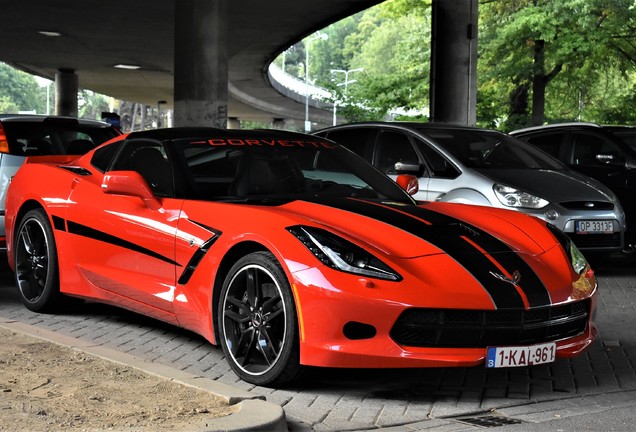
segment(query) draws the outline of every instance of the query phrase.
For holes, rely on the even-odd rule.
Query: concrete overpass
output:
[[[71,0],[0,0],[2,14],[0,60],[30,73],[57,81],[58,99],[73,93],[65,89],[77,87],[91,90],[120,99],[156,106],[158,101],[165,100],[169,109],[175,102],[175,63],[179,68],[196,69],[199,59],[203,62],[217,54],[209,51],[205,43],[195,42],[192,47],[183,42],[175,44],[175,39],[188,42],[190,27],[197,27],[207,40],[214,39],[217,48],[221,46],[227,59],[227,88],[227,116],[242,119],[269,121],[275,118],[304,121],[304,105],[284,96],[273,88],[267,76],[267,65],[283,50],[310,34],[340,19],[377,4],[382,0],[322,0],[310,2],[294,0],[261,1],[247,0],[109,0],[84,0],[80,2]],[[213,29],[194,9],[188,9],[191,4],[206,6],[224,4],[223,16]],[[310,117],[327,123],[331,122],[331,112],[311,108]],[[188,82],[186,91],[196,90],[198,83]],[[451,5],[466,0],[436,0]],[[178,17],[183,8],[191,11],[184,16]],[[117,66],[138,66],[138,69],[123,69]],[[182,55],[191,52],[196,53],[192,58]],[[174,61],[180,52],[182,61]],[[217,31],[212,37],[206,33]],[[204,53],[197,59],[196,52]],[[177,71],[177,77],[185,75]]]

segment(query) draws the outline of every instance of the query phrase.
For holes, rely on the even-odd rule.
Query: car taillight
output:
[[[3,127],[1,123],[0,124],[0,153],[9,153],[9,147],[7,138]]]

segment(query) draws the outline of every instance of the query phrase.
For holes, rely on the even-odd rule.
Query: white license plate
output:
[[[486,368],[515,367],[520,367],[554,362],[556,353],[556,342],[547,343],[528,346],[498,347],[487,347]]]
[[[576,234],[599,234],[614,233],[614,225],[612,221],[604,220],[577,220],[576,223]]]

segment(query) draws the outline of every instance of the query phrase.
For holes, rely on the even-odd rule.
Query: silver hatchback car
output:
[[[5,225],[5,203],[8,186],[13,176],[28,157],[33,156],[60,155],[82,155],[96,146],[122,133],[113,126],[104,122],[57,116],[9,114],[0,114],[0,251],[4,252],[6,248]]]
[[[492,206],[525,212],[549,222],[568,234],[581,250],[592,252],[613,252],[622,250],[626,225],[624,213],[614,193],[598,181],[570,169],[561,162],[533,146],[494,130],[444,124],[400,122],[371,122],[348,124],[325,129],[314,133],[343,145],[368,160],[379,169],[394,178],[399,174],[413,174],[419,178],[419,191],[414,198],[419,200],[442,201]]]

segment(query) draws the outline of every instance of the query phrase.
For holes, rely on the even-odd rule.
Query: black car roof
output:
[[[371,127],[400,127],[410,129],[448,129],[459,130],[457,129],[466,130],[492,130],[473,126],[444,123],[409,121],[371,121],[367,122],[356,122],[335,126],[328,127],[315,132],[317,133],[332,129],[354,127],[364,126]]]
[[[128,139],[145,138],[154,139],[162,141],[192,137],[205,137],[224,138],[228,139],[235,138],[246,138],[283,139],[288,140],[292,139],[303,140],[322,140],[325,138],[320,138],[310,135],[297,132],[273,129],[224,129],[209,127],[175,127],[173,128],[156,129],[150,130],[132,132],[128,134]]]
[[[58,116],[31,114],[8,114],[0,114],[0,122],[32,122],[37,123],[41,122],[60,123],[58,124],[68,123],[91,126],[102,127],[112,127],[108,123],[96,120],[83,119],[72,117]]]

